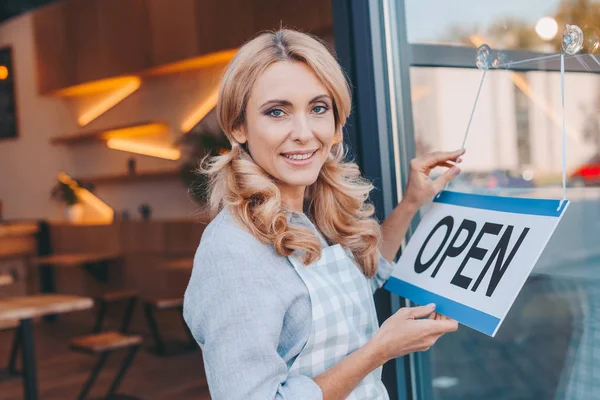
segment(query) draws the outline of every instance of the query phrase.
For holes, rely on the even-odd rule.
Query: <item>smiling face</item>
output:
[[[313,72],[306,64],[299,62],[280,61],[269,66],[257,79],[251,91],[246,107],[245,124],[232,134],[239,143],[247,143],[249,151],[255,163],[262,168],[274,178],[280,190],[284,204],[291,208],[301,211],[305,188],[316,181],[330,151],[335,135],[335,120],[331,95]]]

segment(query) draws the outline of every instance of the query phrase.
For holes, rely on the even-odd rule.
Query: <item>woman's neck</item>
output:
[[[282,202],[284,207],[292,211],[303,212],[304,200],[304,196],[306,187],[302,186],[295,186],[281,185],[279,186]]]

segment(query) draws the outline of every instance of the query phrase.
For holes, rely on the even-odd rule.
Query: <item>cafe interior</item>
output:
[[[262,0],[85,0],[42,1],[8,0],[3,7],[17,10],[0,24],[0,400],[53,400],[99,398],[124,399],[210,399],[200,350],[182,319],[183,296],[192,268],[194,255],[209,217],[205,210],[204,178],[195,171],[202,157],[227,151],[228,143],[216,121],[215,109],[220,75],[241,44],[262,31],[287,26],[309,32],[331,42],[333,34],[331,3],[318,0],[288,1]]]

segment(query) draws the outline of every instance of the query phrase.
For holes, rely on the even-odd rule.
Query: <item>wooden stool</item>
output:
[[[122,321],[120,332],[125,333],[128,331],[137,299],[137,292],[130,290],[117,291],[107,292],[95,298],[95,301],[99,306],[95,325],[93,329],[93,333],[98,333],[102,331],[103,321],[107,311],[108,305],[110,303],[128,301]]]
[[[89,354],[99,354],[100,357],[91,374],[79,395],[77,400],[84,400],[89,392],[107,359],[110,354],[115,351],[125,349],[130,349],[117,375],[114,379],[106,396],[107,399],[122,400],[140,400],[133,397],[122,395],[116,395],[115,393],[122,379],[134,358],[142,342],[142,337],[139,335],[126,335],[122,333],[109,331],[76,338],[71,341],[70,346],[72,350]]]
[[[183,318],[183,297],[175,298],[159,298],[146,301],[144,305],[145,314],[150,330],[154,340],[155,346],[153,350],[154,353],[161,356],[176,355],[195,350],[198,348],[195,340],[191,334]],[[167,310],[177,310],[182,320],[185,331],[189,338],[188,342],[184,343],[173,341],[167,344],[163,340],[160,334],[154,313],[156,311],[165,311]]]
[[[16,378],[21,376],[22,372],[17,369],[17,365],[18,356],[20,348],[20,334],[19,321],[15,320],[4,323],[0,326],[0,331],[14,330],[13,340],[9,357],[8,365],[6,368],[0,369],[0,381],[3,381]]]
[[[20,347],[20,341],[19,320],[14,320],[0,325],[0,331],[14,330],[13,345],[12,343],[7,369],[0,369],[0,381],[18,377],[22,374],[17,368],[16,364]],[[0,286],[6,286],[14,284],[14,278],[12,274],[0,274]]]

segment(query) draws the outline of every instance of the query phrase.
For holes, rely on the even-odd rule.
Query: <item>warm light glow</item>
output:
[[[220,64],[224,64],[228,62],[233,58],[237,51],[238,50],[227,50],[189,59],[155,68],[148,71],[144,74],[151,75],[171,74],[204,68]]]
[[[484,39],[478,35],[476,34],[474,34],[470,36],[471,43],[472,42],[476,48],[477,47],[478,47],[485,43]]]
[[[183,133],[187,133],[215,107],[217,103],[219,87],[215,87],[208,97],[203,99],[201,103],[186,117],[181,125],[181,130]]]
[[[86,218],[85,223],[112,223],[114,216],[114,210],[91,192],[86,189],[79,187],[73,179],[61,171],[58,175],[58,180],[70,186],[75,192],[80,201],[95,210],[100,216],[98,219]]]
[[[9,72],[7,67],[3,65],[1,65],[0,68],[0,80],[4,80],[8,78],[8,76]]]
[[[112,138],[106,142],[107,147],[112,149],[150,156],[160,158],[171,160],[178,160],[181,156],[180,151],[176,149],[165,147],[124,139]]]
[[[131,77],[125,85],[113,91],[100,100],[79,116],[78,121],[81,126],[85,126],[98,117],[116,105],[129,96],[139,88],[141,84],[141,79],[138,77]]]
[[[541,18],[537,23],[535,27],[536,33],[544,40],[548,41],[553,39],[556,35],[558,31],[558,25],[555,19],[551,17],[546,16]]]
[[[65,97],[75,97],[86,96],[103,93],[104,92],[120,89],[134,81],[138,81],[141,79],[136,76],[121,76],[123,77],[118,77],[99,80],[65,88],[49,93],[54,96]]]
[[[127,138],[139,136],[146,136],[159,133],[165,132],[168,128],[167,124],[159,123],[150,123],[124,128],[108,130],[102,134],[104,140],[116,138]]]

